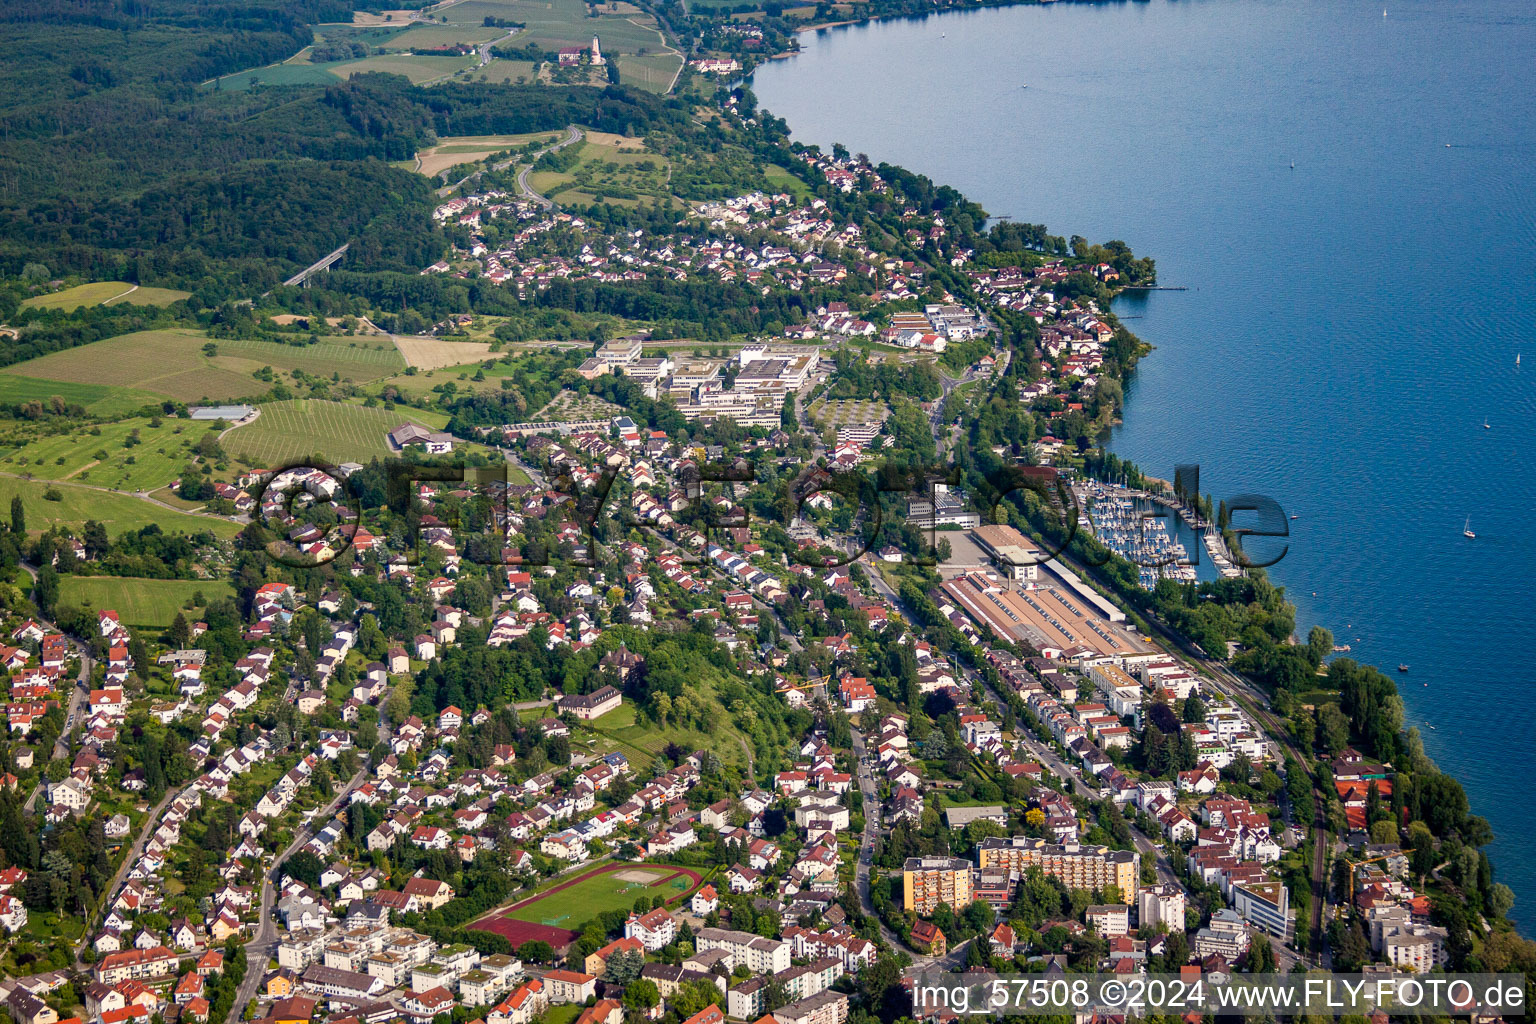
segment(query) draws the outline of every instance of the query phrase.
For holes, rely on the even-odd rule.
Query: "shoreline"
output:
[[[827,29],[842,28],[904,18],[917,21],[939,14],[1031,5],[1045,6],[1041,0],[998,0],[998,2],[982,2],[961,7],[940,9],[939,8],[912,14],[872,14],[862,18],[817,23],[797,29],[794,33],[796,40],[809,32],[820,32]],[[1405,669],[1389,663],[1378,664],[1363,659],[1347,650],[1340,651],[1337,648],[1326,656],[1316,682],[1318,686],[1333,690],[1333,684],[1327,682],[1327,667],[1340,659],[1347,659],[1362,670],[1373,670],[1394,686],[1394,692],[1400,702],[1407,693],[1406,688],[1395,687],[1399,673]],[[1228,658],[1214,662],[1227,672],[1232,672],[1261,697],[1264,708],[1279,716],[1277,696],[1281,696],[1257,679],[1231,668],[1232,662]],[[1305,633],[1300,623],[1294,622],[1299,613],[1298,601],[1293,599],[1289,588],[1292,586],[1273,569],[1264,570],[1273,584],[1286,591],[1282,600],[1294,619],[1289,644],[1305,646],[1305,637],[1298,637],[1298,632]],[[1400,742],[1407,743],[1412,735],[1428,735],[1421,733],[1427,723],[1423,715],[1410,716],[1410,720],[1403,722],[1399,733]],[[1424,771],[1409,773],[1408,777],[1425,776],[1434,771],[1452,780],[1466,792],[1457,773],[1444,771],[1425,755],[1428,766]],[[1116,300],[1127,293],[1144,295],[1152,291],[1185,291],[1188,287],[1156,286],[1150,288],[1122,288],[1115,293]],[[1501,918],[1516,934],[1524,934],[1518,907]],[[1130,419],[1128,392],[1115,419],[1117,427]],[[1328,830],[1331,846],[1345,842],[1350,832],[1348,829],[1341,832]],[[767,60],[785,60],[806,52],[804,48],[770,55]],[[754,87],[754,75],[759,65],[748,70],[741,79],[748,88]],[[1283,749],[1289,739],[1288,732],[1272,732],[1272,736]],[[1307,628],[1320,627],[1331,632],[1334,630],[1319,617],[1308,623]],[[1324,751],[1313,753],[1322,765],[1330,764],[1333,756]],[[1471,848],[1482,850],[1490,858],[1498,837],[1486,845],[1475,846]],[[1490,801],[1483,799],[1472,803],[1470,813],[1476,817],[1480,804],[1485,809]],[[1113,453],[1113,437],[1099,445],[1100,452]],[[1347,638],[1339,630],[1336,642],[1347,644]],[[1400,840],[1405,850],[1409,849],[1406,833]],[[1433,883],[1427,884],[1423,891],[1431,892]],[[932,172],[914,169],[914,173],[931,174]],[[1051,223],[1050,219],[1042,215],[1040,220]],[[1123,604],[1128,603],[1117,594],[1116,597]],[[873,153],[873,147],[867,144],[864,147]],[[874,163],[882,162],[878,156],[871,161]],[[1486,935],[1498,931],[1490,925],[1491,931]],[[1175,635],[1183,637],[1181,632],[1173,631]],[[1294,586],[1301,587],[1304,584],[1295,582]],[[811,146],[810,140],[800,140]],[[1420,718],[1418,722],[1412,721],[1412,717]],[[774,112],[781,117],[785,114]],[[1400,778],[1404,772],[1397,773]]]

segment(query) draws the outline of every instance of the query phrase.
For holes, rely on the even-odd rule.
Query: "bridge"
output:
[[[349,248],[350,242],[344,244],[329,254],[283,282],[283,286],[308,286],[309,280],[314,274],[327,270],[342,258]]]

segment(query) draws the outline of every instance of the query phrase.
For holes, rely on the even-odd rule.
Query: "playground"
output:
[[[639,864],[610,864],[580,874],[486,916],[470,926],[503,935],[516,947],[524,942],[542,940],[559,950],[579,935],[581,927],[600,913],[612,910],[630,910],[640,896],[664,896],[668,905],[680,901],[701,882],[701,876],[693,869]]]

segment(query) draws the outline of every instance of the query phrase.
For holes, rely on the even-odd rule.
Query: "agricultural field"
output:
[[[632,85],[650,92],[665,93],[670,89],[682,65],[682,56],[673,53],[641,55],[624,54],[617,58],[621,84]]]
[[[202,613],[207,604],[234,595],[233,587],[228,582],[211,580],[168,580],[99,576],[95,577],[64,575],[60,579],[60,604],[99,609],[113,609],[119,612],[121,621],[130,626],[163,628],[169,626],[178,612],[185,612],[191,622],[198,616],[184,606],[201,594],[203,602],[194,606],[196,613]]]
[[[67,403],[82,405],[90,414],[101,416],[118,415],[140,409],[147,405],[160,405],[162,397],[151,392],[97,385],[29,377],[18,374],[0,374],[0,404],[19,404],[34,400],[48,402],[55,396]]]
[[[386,50],[430,49],[454,46],[460,44],[474,44],[495,40],[507,35],[512,30],[504,28],[487,27],[482,24],[430,24],[416,23],[398,35],[394,35],[382,44]]]
[[[170,484],[193,457],[195,444],[208,433],[209,423],[162,417],[156,427],[150,419],[134,418],[111,423],[80,427],[67,433],[30,439],[21,436],[19,446],[6,448],[12,439],[0,439],[0,472],[26,473],[43,480],[69,480],[126,491],[150,491]]]
[[[349,461],[365,461],[376,456],[382,458],[391,454],[385,434],[404,423],[414,422],[433,429],[441,429],[447,421],[443,414],[403,408],[392,410],[338,402],[302,399],[260,405],[260,415],[251,423],[231,430],[222,441],[231,456],[254,466],[268,467],[318,454],[334,464]]]
[[[463,164],[478,163],[495,154],[524,147],[530,143],[546,144],[560,138],[563,132],[545,132],[516,135],[452,137],[441,139],[437,145],[419,151],[417,171],[432,178],[451,167]],[[531,71],[531,62],[508,62],[525,64]],[[489,66],[493,68],[502,62],[498,61]]]
[[[599,36],[604,57],[641,51],[660,52],[665,49],[665,43],[650,16],[624,6],[625,14],[588,17],[585,0],[468,0],[440,12],[453,24],[480,26],[487,15],[525,24],[527,29],[512,41],[517,46],[531,41],[542,49],[553,50],[573,46],[588,47],[594,34]]]
[[[386,338],[332,338],[315,345],[296,346],[278,342],[218,340],[213,356],[205,353],[206,336],[190,329],[138,332],[43,356],[5,369],[1,374],[108,387],[127,387],[181,401],[224,400],[262,393],[269,386],[252,375],[265,366],[282,373],[297,370],[327,378],[335,374],[346,380],[364,381],[386,376],[400,369],[404,360]]]
[[[531,61],[504,59],[498,58],[485,67],[469,75],[471,80],[499,84],[519,84],[520,78],[524,84],[531,84],[538,76],[535,70],[535,64]]]
[[[461,70],[474,66],[478,61],[474,56],[428,56],[404,54],[391,54],[370,57],[326,66],[330,73],[341,78],[349,78],[356,75],[377,72],[404,76],[414,84],[421,84],[448,77]]]
[[[488,343],[457,341],[424,337],[396,336],[396,344],[401,355],[410,366],[428,370],[457,365],[485,358],[491,351]]]
[[[294,61],[246,70],[225,76],[212,82],[208,88],[218,91],[246,91],[259,86],[323,85],[334,84],[338,79],[330,70],[336,64],[316,64]]]
[[[0,477],[0,500],[7,508],[13,496],[22,496],[29,533],[38,533],[55,524],[78,528],[91,518],[103,523],[110,536],[156,523],[166,532],[191,533],[205,530],[223,538],[232,537],[240,531],[241,524],[216,517],[195,515],[173,510],[134,496],[70,482],[56,484],[44,481],[30,481],[9,477]],[[53,501],[44,496],[52,488],[61,500]]]
[[[134,286],[130,283],[118,281],[107,281],[82,284],[45,295],[34,296],[22,301],[21,308],[59,309],[69,311],[85,306],[97,305],[130,292]]]
[[[670,164],[667,158],[648,151],[641,140],[603,133],[590,133],[573,148],[578,161],[567,171],[537,171],[530,176],[530,187],[542,194],[557,200],[591,202],[598,196],[625,206],[663,202],[670,197]]]
[[[117,296],[102,303],[104,305],[117,305],[121,304],[145,306],[164,306],[189,297],[191,293],[183,290],[146,286],[139,287],[125,294]]]

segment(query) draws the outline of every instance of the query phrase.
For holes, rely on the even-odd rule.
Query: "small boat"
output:
[[[1299,518],[1299,515],[1294,513],[1290,515],[1290,520],[1295,520]]]
[[[1491,429],[1491,425],[1485,418],[1484,429]]]
[[[1428,727],[1429,729],[1437,731],[1437,727],[1433,724],[1429,724]]]
[[[1463,535],[1469,539],[1475,539],[1476,533],[1470,530],[1470,519],[1468,517],[1464,526]]]
[[[1398,669],[1399,673],[1405,673],[1409,671],[1409,666],[1406,664],[1399,664]]]

